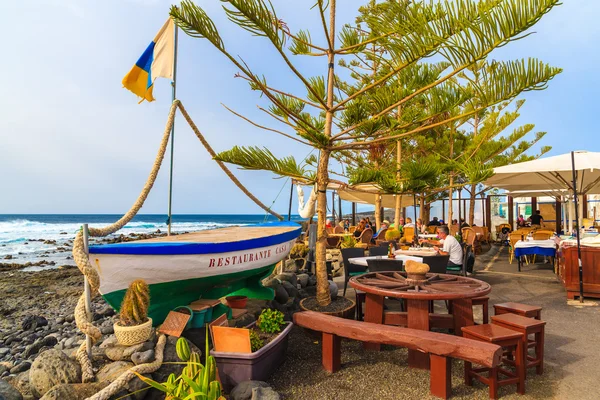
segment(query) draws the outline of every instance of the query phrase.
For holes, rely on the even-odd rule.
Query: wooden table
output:
[[[472,298],[486,295],[492,290],[488,283],[476,279],[444,274],[427,274],[424,281],[416,281],[407,280],[406,273],[389,272],[369,273],[351,278],[349,282],[354,289],[366,292],[365,312],[364,321],[373,323],[403,326],[410,328],[428,331],[433,327],[453,329],[456,335],[462,335],[461,327],[474,325],[472,305]],[[434,300],[453,300],[453,314],[429,314],[429,303]],[[429,369],[429,359],[427,355],[413,350],[409,350],[409,365],[416,368]],[[386,297],[406,299],[407,307],[407,312],[389,311],[384,311],[384,301]],[[381,345],[373,343],[365,343],[364,348],[371,350],[379,350]]]
[[[521,256],[532,255],[549,256],[555,259],[556,255],[556,243],[554,239],[538,240],[529,239],[525,241],[520,240],[515,243],[514,248],[514,254],[517,259],[518,263],[518,270],[520,273],[522,264],[521,260]]]
[[[370,259],[384,259],[382,258],[388,259],[388,256],[369,256],[367,257],[357,257],[348,259],[348,262],[355,265],[367,267],[368,265],[367,260]],[[413,256],[405,255],[397,255],[394,260],[406,262],[406,261],[411,260],[419,262],[422,262],[422,257]]]

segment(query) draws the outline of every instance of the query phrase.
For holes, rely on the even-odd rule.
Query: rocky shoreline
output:
[[[117,378],[120,374],[134,365],[153,361],[155,357],[156,336],[146,343],[128,347],[118,345],[113,334],[113,325],[118,317],[113,309],[98,295],[93,301],[92,308],[94,324],[103,334],[102,339],[93,348],[96,382],[81,384],[81,368],[73,356],[85,338],[75,325],[73,313],[76,304],[83,291],[83,276],[76,267],[62,266],[33,272],[16,268],[0,271],[0,399],[83,399],[99,391]],[[248,300],[248,312],[237,319],[229,322],[231,326],[243,327],[253,323],[264,307],[275,308],[283,312],[287,320],[291,320],[293,313],[299,310],[300,299],[316,295],[316,277],[300,269],[295,260],[286,260],[279,273],[266,279],[263,284],[274,289],[276,299],[272,301]],[[151,390],[128,395],[147,386],[135,378],[119,395],[134,399],[159,399],[165,396]],[[191,329],[183,334],[199,348],[204,348],[204,330]],[[165,362],[178,361],[175,352],[176,338],[169,337],[165,353]],[[153,380],[164,381],[173,370],[172,365],[164,365],[152,375]],[[104,242],[114,243],[120,241],[134,240],[130,235],[108,239]],[[337,296],[338,288],[332,281],[331,293]]]

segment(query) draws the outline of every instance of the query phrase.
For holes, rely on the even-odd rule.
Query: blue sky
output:
[[[138,104],[135,96],[121,87],[121,80],[166,20],[170,2],[161,0],[109,0],[101,2],[88,0],[22,0],[0,3],[0,26],[2,31],[4,56],[0,65],[3,87],[0,93],[0,163],[1,179],[0,213],[123,213],[135,202],[151,168],[165,124],[171,96],[169,82],[163,79],[155,83],[156,102]],[[579,149],[598,151],[597,125],[600,53],[598,49],[600,1],[569,0],[546,16],[532,30],[537,33],[494,52],[491,58],[502,59],[536,57],[565,70],[544,91],[525,94],[520,123],[534,123],[537,131],[549,132],[541,144],[554,146],[551,155]],[[179,52],[178,95],[213,148],[219,152],[237,145],[266,145],[277,155],[293,154],[302,158],[310,149],[280,136],[262,131],[237,118],[223,108],[222,103],[259,122],[271,122],[255,105],[264,103],[241,79],[233,79],[237,70],[204,40],[194,39],[181,34]],[[260,209],[234,186],[211,159],[182,118],[178,118],[175,143],[174,213],[261,213]],[[301,88],[263,38],[254,37],[229,23],[223,15],[220,1],[197,0],[215,21],[227,48],[244,59],[256,73],[268,75],[270,85],[294,91]],[[309,8],[315,2],[275,0],[279,15],[292,30],[311,28],[315,43],[323,40],[316,13]],[[286,182],[265,172],[234,170],[239,179],[267,204],[272,203]],[[168,166],[166,162],[142,212],[161,213],[167,210]],[[358,7],[366,1],[340,0],[337,24],[352,21]],[[308,75],[325,74],[326,59],[298,58],[299,68]],[[286,212],[289,193],[289,183],[274,204],[276,211]]]

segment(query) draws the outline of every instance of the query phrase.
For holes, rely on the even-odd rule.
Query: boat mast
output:
[[[170,237],[171,233],[172,213],[172,199],[173,177],[173,168],[174,148],[175,118],[171,128],[171,134],[170,141],[171,139],[170,158],[170,169],[169,188],[168,207],[167,232]],[[178,36],[178,27],[174,23],[174,53],[173,70],[172,91],[172,102],[176,101],[176,86],[177,64]]]

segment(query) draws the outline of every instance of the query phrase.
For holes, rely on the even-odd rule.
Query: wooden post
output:
[[[449,226],[451,225],[451,221],[447,221],[446,217],[445,208],[445,199],[442,199],[442,218]],[[415,222],[416,224],[416,221]]]
[[[491,219],[491,197],[486,195],[485,200],[485,211],[486,209],[485,216],[485,224],[488,228],[488,229],[491,233],[491,224],[492,226]]]
[[[336,192],[332,191],[331,195],[332,197],[331,206],[332,220],[333,218],[332,225],[335,226],[336,224],[336,220],[335,201],[335,193]]]
[[[461,194],[462,190],[460,188],[458,191],[458,201],[457,199],[458,205],[458,217],[459,225],[462,218],[461,207],[462,200],[462,196]]]
[[[582,204],[583,204],[582,208],[583,206],[582,218],[587,218],[588,216],[588,199],[587,195],[583,195],[582,197],[583,199]]]
[[[381,207],[380,212],[380,223],[382,223],[385,218],[384,211],[384,207]]]
[[[384,302],[384,296],[381,296],[369,293],[366,292],[364,321],[379,324],[383,324]],[[367,350],[380,351],[380,344],[377,343],[363,342],[363,348]]]
[[[341,221],[343,220],[342,205],[342,200],[338,193],[338,202],[339,220]]]
[[[561,201],[557,196],[555,203],[555,228],[558,235],[561,231],[562,219],[562,212],[561,214],[562,208]]]
[[[514,230],[514,209],[513,198],[512,196],[508,196],[508,223],[511,227],[511,230]]]
[[[450,397],[451,393],[451,358],[441,356],[433,354],[430,354],[430,394],[435,397],[446,399]]]
[[[341,338],[335,335],[323,332],[322,335],[322,364],[325,370],[332,373],[338,371],[341,365],[341,347],[340,349]]]
[[[352,202],[352,225],[355,226],[356,226],[356,203],[354,202]]]
[[[537,209],[537,197],[531,197],[532,215],[534,215]]]
[[[84,283],[85,303],[85,307],[86,315],[88,322],[92,322],[91,299],[91,289],[88,280],[87,276],[84,275]],[[89,231],[88,224],[83,224],[83,232],[84,250],[86,254],[89,258]],[[91,361],[92,355],[92,338],[86,334],[86,349],[88,357]]]

